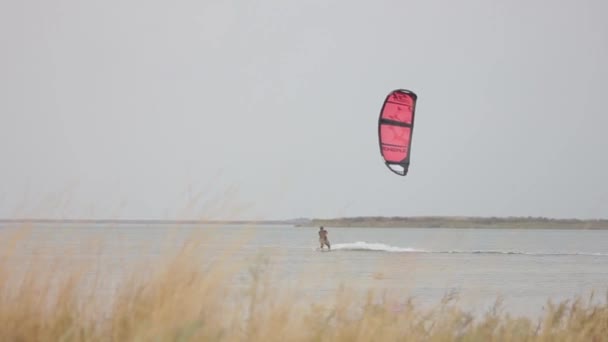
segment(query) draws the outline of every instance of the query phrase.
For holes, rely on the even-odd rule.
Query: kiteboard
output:
[[[410,163],[410,157],[412,137],[414,125],[415,109],[417,100],[417,96],[414,92],[404,89],[397,89],[389,93],[386,97],[381,109],[378,124],[378,132],[380,151],[386,165],[392,172],[401,176],[407,175]]]

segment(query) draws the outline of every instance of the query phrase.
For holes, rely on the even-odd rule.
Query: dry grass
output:
[[[0,340],[5,341],[350,341],[608,341],[608,306],[579,299],[548,306],[546,314],[538,321],[520,317],[512,317],[501,311],[499,303],[484,316],[475,318],[470,314],[459,309],[450,296],[430,310],[423,310],[410,303],[396,310],[390,304],[390,298],[383,298],[372,291],[362,297],[343,287],[325,301],[308,301],[294,289],[274,289],[262,263],[255,261],[248,265],[229,262],[211,262],[197,247],[196,239],[191,240],[176,252],[133,272],[118,287],[114,296],[97,290],[100,277],[93,262],[79,262],[64,251],[39,251],[21,259],[15,251],[19,239],[4,233],[0,238]],[[248,267],[249,277],[236,287],[232,286],[242,267]]]

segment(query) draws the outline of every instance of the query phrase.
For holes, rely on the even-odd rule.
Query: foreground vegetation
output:
[[[74,258],[74,251],[33,249],[26,256],[19,251],[24,246],[18,236],[4,233],[0,235],[0,335],[2,341],[192,341],[196,340],[223,341],[608,341],[608,305],[578,298],[553,305],[549,303],[545,314],[537,321],[522,317],[512,317],[497,306],[482,317],[475,317],[459,308],[454,298],[447,297],[431,309],[420,309],[410,302],[395,308],[392,300],[370,290],[367,296],[360,296],[343,288],[321,301],[308,301],[297,294],[297,288],[275,288],[261,261],[246,263],[231,262],[222,255],[213,260],[199,248],[199,240],[194,237],[176,250],[125,274],[126,280],[117,284],[114,292],[100,291],[98,284],[104,278],[101,270],[95,268],[95,263]],[[245,269],[248,277],[239,279],[236,275]]]

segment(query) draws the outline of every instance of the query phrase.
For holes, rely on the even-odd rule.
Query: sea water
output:
[[[317,227],[308,228],[276,225],[258,226],[127,224],[38,224],[30,228],[27,238],[22,242],[18,251],[23,261],[29,253],[41,253],[41,246],[67,251],[70,258],[92,260],[103,266],[106,274],[101,291],[110,295],[137,263],[151,260],[199,235],[203,237],[196,247],[216,258],[235,258],[247,262],[266,261],[265,265],[273,270],[277,287],[295,285],[315,298],[335,295],[340,286],[363,291],[371,288],[389,292],[404,301],[410,298],[421,306],[437,304],[448,293],[458,293],[462,308],[480,312],[491,306],[498,297],[502,298],[504,309],[514,314],[533,316],[541,313],[547,300],[559,301],[579,295],[587,296],[593,291],[603,299],[608,289],[608,230],[496,229],[382,228],[327,228],[332,249],[330,253],[319,253]],[[243,278],[233,284],[238,287],[245,283]],[[7,231],[10,227],[0,225],[0,232]],[[101,242],[92,248],[91,241]]]

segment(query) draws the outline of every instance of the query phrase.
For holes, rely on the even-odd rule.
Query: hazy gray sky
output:
[[[603,0],[550,0],[290,1],[114,1],[35,1],[1,0],[0,13],[0,216],[147,218],[182,218],[197,215],[280,218],[362,215],[494,215],[573,217],[608,217],[608,148],[606,92],[608,88],[608,2]],[[403,87],[418,93],[410,172],[405,178],[394,175],[382,164],[376,131],[379,111],[387,92]]]

